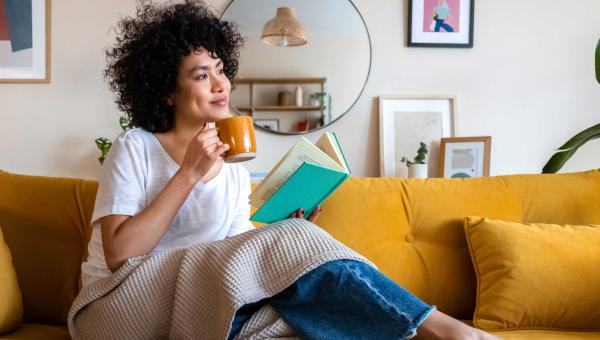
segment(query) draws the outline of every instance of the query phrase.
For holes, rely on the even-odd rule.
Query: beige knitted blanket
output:
[[[75,339],[226,339],[235,313],[241,306],[276,294],[289,286],[302,275],[326,262],[338,259],[351,259],[370,263],[366,259],[334,239],[320,228],[305,220],[289,219],[224,240],[196,245],[190,248],[163,252],[134,258],[129,260],[109,278],[96,281],[85,287],[76,298],[69,314],[68,323],[70,334]],[[280,317],[274,309],[266,305],[246,323],[237,338],[274,338],[295,337],[294,332]]]

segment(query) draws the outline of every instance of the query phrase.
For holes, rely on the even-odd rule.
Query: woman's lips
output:
[[[211,104],[223,107],[226,106],[227,106],[228,102],[227,98],[222,98],[224,99],[215,100],[217,101],[212,101]]]

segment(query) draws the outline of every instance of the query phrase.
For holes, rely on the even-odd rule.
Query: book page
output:
[[[337,142],[331,133],[327,132],[321,136],[314,145],[316,146],[328,155],[334,160],[341,166],[343,167],[346,172],[349,172],[342,154]]]
[[[303,137],[294,147],[292,147],[261,183],[257,186],[250,196],[250,202],[252,206],[259,208],[281,187],[304,162],[308,162],[326,167],[340,171],[345,171],[344,168],[322,151]]]

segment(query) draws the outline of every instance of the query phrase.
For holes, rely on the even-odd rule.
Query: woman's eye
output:
[[[224,69],[220,69],[219,71],[218,69],[218,74],[224,74]]]
[[[207,78],[207,75],[205,74],[201,74],[197,77],[196,78],[196,79],[201,80],[203,80]]]

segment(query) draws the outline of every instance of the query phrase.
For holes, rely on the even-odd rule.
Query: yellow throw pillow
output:
[[[13,266],[10,250],[4,241],[4,238],[0,227],[0,334],[9,333],[21,325],[23,312],[22,307],[22,300],[15,270]]]
[[[479,217],[467,217],[464,223],[469,249],[477,277],[477,287],[476,306],[473,322],[476,327],[488,330],[535,329],[560,330],[600,330],[600,226],[588,225],[525,224],[493,220]]]

